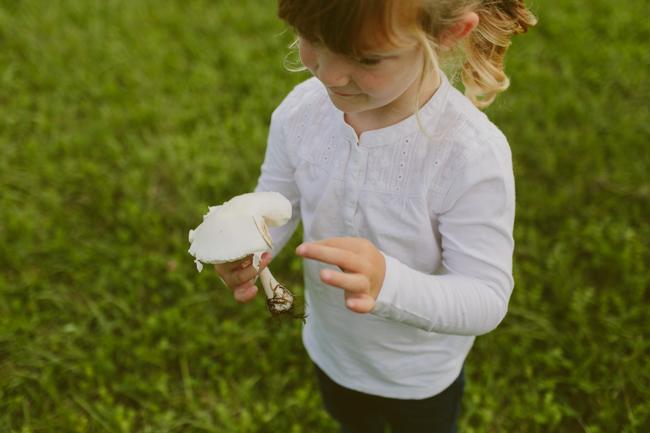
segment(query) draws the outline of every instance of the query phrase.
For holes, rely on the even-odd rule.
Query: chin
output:
[[[367,108],[361,104],[348,101],[342,101],[337,98],[329,97],[335,107],[342,111],[346,113],[357,113],[362,112],[367,110]]]

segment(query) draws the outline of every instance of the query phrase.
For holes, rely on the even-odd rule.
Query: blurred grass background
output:
[[[271,112],[287,92],[307,75],[286,72],[281,65],[292,37],[275,16],[275,1],[175,0],[0,0],[0,432],[334,432],[334,427],[321,408],[310,365],[300,342],[300,323],[279,325],[269,321],[261,299],[244,307],[236,304],[210,271],[197,274],[187,250],[187,233],[209,206],[255,187]],[[516,284],[509,315],[497,331],[478,339],[466,366],[468,381],[461,432],[650,432],[649,302],[650,212],[648,71],[650,66],[648,4],[645,0],[612,1],[538,0],[531,4],[541,23],[527,35],[515,39],[507,62],[513,85],[487,112],[511,140],[518,187],[515,270]],[[290,252],[300,234],[274,262],[277,275],[300,293],[300,264]]]

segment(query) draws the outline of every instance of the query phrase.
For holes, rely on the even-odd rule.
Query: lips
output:
[[[339,96],[354,96],[358,94],[352,93],[341,92],[331,89],[332,88],[328,89],[333,93]]]

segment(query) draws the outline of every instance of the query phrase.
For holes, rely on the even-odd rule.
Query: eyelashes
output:
[[[379,58],[361,58],[359,59],[355,59],[357,62],[363,65],[367,66],[371,66],[378,65],[383,60]]]

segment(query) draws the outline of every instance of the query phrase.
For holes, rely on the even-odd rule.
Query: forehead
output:
[[[356,42],[354,51],[366,54],[398,54],[408,50],[417,44],[417,40],[412,35],[403,29],[397,29],[389,35],[370,29],[369,31],[360,34]]]

